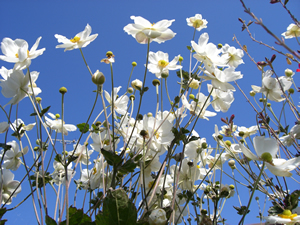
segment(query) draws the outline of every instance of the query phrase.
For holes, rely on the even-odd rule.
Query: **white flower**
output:
[[[46,124],[53,130],[54,130],[59,133],[63,132],[64,135],[68,135],[68,131],[76,131],[77,127],[73,125],[69,124],[65,124],[64,121],[62,126],[62,120],[57,118],[56,117],[54,114],[50,113],[47,114],[52,117],[55,120],[52,120],[45,116]]]
[[[18,119],[16,120],[12,123],[10,127],[13,131],[17,131],[17,128],[21,125],[22,125],[20,130],[18,131],[21,132],[23,130],[28,131],[32,130],[36,123],[32,123],[27,125],[26,126],[22,119]]]
[[[281,84],[283,91],[286,91],[291,87],[292,83],[292,82],[287,79],[287,78],[283,76],[278,79],[271,77],[273,73],[271,70],[267,70],[263,75],[262,83],[262,87],[257,87],[259,86],[253,85],[251,86],[254,92],[259,93],[263,93],[268,99],[273,101],[280,102],[284,100],[286,98],[281,97],[281,96],[283,93],[280,86]]]
[[[18,169],[21,164],[21,160],[20,158],[24,153],[24,155],[28,152],[28,148],[27,146],[23,149],[23,154],[22,152],[21,150],[20,152],[19,146],[16,141],[11,141],[13,142],[7,142],[7,145],[10,145],[11,147],[10,149],[6,151],[2,150],[0,156],[1,160],[3,157],[3,162],[2,167],[6,169],[10,169],[14,171]]]
[[[222,54],[221,58],[225,58],[224,59],[227,63],[229,66],[237,68],[236,67],[239,65],[244,63],[242,59],[242,58],[244,55],[244,54],[243,50],[239,49],[237,49],[234,47],[227,44],[225,44],[221,49],[223,54]]]
[[[123,95],[119,97],[118,98],[118,93],[121,88],[121,86],[117,87],[115,87],[113,91],[114,93],[114,113],[116,112],[122,115],[125,115],[127,112],[127,106],[129,99],[127,95]],[[105,97],[106,99],[109,103],[112,108],[112,95],[111,95],[106,91],[104,91]]]
[[[90,186],[90,178],[92,170],[92,169],[88,171],[87,169],[82,169],[81,171],[81,175],[80,179],[76,180],[75,181],[76,184],[81,188],[85,190],[87,190]]]
[[[76,49],[85,47],[97,38],[98,34],[96,34],[90,35],[92,30],[90,25],[88,23],[87,25],[83,31],[75,35],[75,37],[71,39],[69,39],[64,36],[56,34],[55,35],[59,43],[64,43],[55,47],[57,48],[65,48],[65,50],[64,51]]]
[[[173,38],[176,34],[171,30],[168,27],[176,20],[162,20],[156,23],[152,24],[147,20],[142,17],[138,16],[132,16],[130,17],[133,21],[134,19],[134,24],[128,24],[128,25],[124,27],[124,31],[131,35],[136,39],[138,43],[144,44],[148,44],[148,40],[149,38],[150,42],[154,41],[160,43],[162,43]]]
[[[1,122],[0,125],[0,133],[3,133],[7,131],[9,127],[9,124],[8,123],[4,121],[5,122]]]
[[[136,79],[132,81],[131,84],[132,87],[137,90],[141,90],[141,89],[143,85],[142,81],[138,80],[140,79]]]
[[[299,37],[300,35],[300,27],[295,24],[291,23],[293,24],[291,24],[287,27],[287,31],[283,33],[282,32],[282,37],[283,35],[285,39],[287,39],[295,37]]]
[[[252,126],[248,128],[244,127],[245,126],[237,127],[237,131],[235,133],[236,136],[240,136],[240,134],[243,134],[242,137],[245,138],[250,136],[251,135],[255,134],[258,130],[258,126],[257,125],[253,125],[255,126]],[[243,133],[240,133],[241,132]]]
[[[216,115],[216,113],[208,111],[208,110],[205,109],[210,105],[210,99],[207,99],[207,95],[206,97],[203,93],[200,93],[196,95],[197,102],[193,101],[192,100],[191,105],[183,94],[181,98],[183,106],[189,110],[191,114],[198,116],[199,114],[199,117],[204,119],[209,120],[208,117],[211,117]],[[206,103],[205,105],[203,104]]]
[[[22,70],[30,66],[31,62],[31,59],[35,59],[37,56],[42,55],[45,50],[45,48],[37,50],[37,48],[41,39],[41,37],[39,37],[36,41],[35,43],[30,50],[29,52],[28,47],[28,43],[24,40],[20,39],[16,39],[13,41],[12,39],[8,38],[4,38],[1,44],[1,48],[3,55],[0,56],[0,59],[7,62],[15,63],[14,69],[18,70]]]
[[[167,220],[166,216],[166,212],[163,209],[159,208],[154,210],[153,210],[149,216],[149,221],[150,225],[163,225],[165,224]]]
[[[217,46],[212,43],[208,43],[209,37],[208,33],[204,33],[199,37],[198,44],[197,44],[193,41],[191,41],[191,44],[196,53],[192,56],[195,58],[199,61],[205,63],[210,66],[214,65],[217,66],[224,66],[227,64],[226,63],[219,55],[220,52],[221,54],[221,50],[217,48]]]
[[[198,76],[207,80],[211,80],[211,83],[213,87],[222,91],[227,92],[228,90],[235,91],[235,89],[232,84],[227,83],[230,82],[243,78],[243,75],[239,72],[241,71],[235,71],[235,69],[234,67],[230,67],[223,70],[218,69],[220,68],[215,67],[211,67],[206,64],[206,62],[204,62],[206,70],[204,72],[206,76]]]
[[[207,28],[207,26],[206,26],[208,22],[206,21],[208,20],[202,19],[202,15],[200,14],[195,14],[195,16],[194,17],[186,18],[187,24],[189,26],[194,27],[197,31],[201,31],[203,28]]]
[[[263,158],[261,158],[264,153],[269,153],[274,160],[279,149],[279,148],[278,144],[276,140],[272,138],[266,138],[263,136],[257,136],[253,138],[253,143],[255,151],[257,155],[257,156],[253,154],[250,150],[243,145],[241,143],[240,146],[242,151],[245,155],[247,157],[253,160],[256,160],[263,161]],[[267,160],[270,161],[272,160]]]
[[[89,150],[88,151],[87,146],[78,144],[76,149],[75,149],[72,151],[67,154],[72,155],[75,157],[79,157],[80,156],[79,162],[80,162],[85,165],[89,165],[91,164],[90,160],[89,162],[90,156],[93,152],[93,150]],[[75,148],[76,146],[76,144],[74,144],[73,147]]]
[[[95,163],[95,164],[92,170],[91,169],[90,180],[90,188],[93,190],[97,188],[103,188],[103,180],[104,180],[108,183],[110,183],[109,178],[106,173],[102,169],[106,167],[107,164],[105,160],[103,164],[102,161],[102,155]]]
[[[2,88],[1,92],[5,98],[12,98],[5,106],[9,104],[13,104],[13,105],[18,103],[29,94],[33,94],[32,91],[33,88],[33,91],[35,96],[41,93],[41,89],[36,86],[35,82],[37,79],[39,75],[39,73],[35,71],[29,73],[28,71],[25,76],[22,71],[23,70],[9,70],[7,74],[3,77],[5,79],[4,80],[0,80],[0,85]],[[32,83],[33,87],[31,88],[30,83],[30,76]],[[3,73],[1,73],[2,77],[3,75]]]
[[[300,157],[296,157],[288,160],[282,159],[274,159],[272,160],[272,164],[268,163],[266,163],[267,168],[269,169],[271,173],[277,176],[284,176],[291,177],[292,175],[291,171],[297,168],[300,164]]]
[[[283,214],[274,215],[266,217],[263,217],[263,219],[267,221],[268,224],[279,224],[292,225],[298,222],[300,222],[300,216],[296,214],[291,214],[293,213],[289,210],[285,210],[281,213]]]
[[[234,93],[229,90],[225,92],[218,89],[213,89],[212,93],[211,94],[213,98],[213,100],[211,103],[215,111],[220,112],[218,111],[227,112],[231,105],[234,100],[233,94]],[[208,90],[210,93],[213,87],[213,86],[209,84],[207,84]]]
[[[53,162],[54,172],[52,174],[53,182],[58,185],[62,184],[65,185],[66,183],[66,178],[65,167],[61,164],[63,163],[55,161]],[[68,165],[67,170],[67,172],[68,180],[73,179],[71,178],[75,175],[75,171],[73,171],[72,166],[72,162]]]
[[[168,53],[166,53],[159,51],[155,53],[150,51],[149,54],[149,61],[148,68],[151,73],[155,74],[157,78],[161,78],[161,75],[162,73],[169,74],[169,70],[175,70],[183,68],[181,67],[183,66],[177,65],[176,65],[179,59],[179,55],[174,58],[170,63]]]
[[[11,171],[6,169],[2,169],[0,173],[0,185],[2,188],[1,192],[2,204],[6,203],[8,205],[12,203],[12,199],[14,196],[15,198],[17,194],[21,192],[21,186],[19,186],[20,182],[15,180],[12,179],[14,179],[14,175]],[[14,193],[14,194],[11,193],[15,192]]]
[[[93,148],[92,149],[98,152],[100,152],[101,148],[105,149],[106,150],[111,150],[112,146],[110,142],[109,133],[111,136],[111,141],[112,139],[112,131],[110,130],[108,134],[107,129],[105,129],[105,130],[99,133],[92,133],[91,137],[93,141],[93,143],[89,145]],[[120,141],[120,139],[115,136],[115,145],[114,149],[117,149],[117,145]]]

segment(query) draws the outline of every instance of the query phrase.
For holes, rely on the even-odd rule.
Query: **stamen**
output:
[[[76,36],[72,39],[69,40],[73,43],[76,43],[80,41],[80,37]]]

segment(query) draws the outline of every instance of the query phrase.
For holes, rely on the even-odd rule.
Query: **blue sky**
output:
[[[150,50],[154,52],[159,50],[168,53],[170,60],[180,54],[184,57],[183,69],[188,71],[189,53],[186,47],[192,39],[194,30],[186,25],[186,18],[193,16],[197,13],[201,14],[208,22],[207,28],[196,34],[196,41],[203,31],[209,34],[209,42],[238,46],[232,39],[234,33],[242,45],[246,45],[251,56],[257,61],[261,61],[266,57],[271,58],[273,51],[252,41],[246,31],[241,32],[242,24],[238,21],[239,17],[247,21],[251,18],[244,12],[240,2],[231,0],[199,1],[194,0],[188,1],[171,0],[161,1],[1,1],[0,13],[0,41],[5,37],[13,39],[20,38],[26,40],[31,48],[39,36],[43,36],[38,49],[46,47],[44,54],[33,60],[30,67],[31,71],[39,71],[40,75],[36,83],[43,90],[40,95],[44,107],[51,106],[50,113],[61,113],[59,88],[65,86],[68,90],[65,99],[65,119],[66,123],[76,124],[85,122],[93,103],[95,87],[85,66],[79,50],[65,52],[61,49],[56,49],[57,41],[54,35],[59,34],[71,38],[84,29],[87,23],[92,27],[92,34],[98,33],[97,39],[82,50],[93,73],[98,69],[103,72],[106,78],[104,89],[110,92],[111,88],[109,66],[100,62],[107,51],[113,51],[116,61],[113,65],[115,86],[122,86],[120,93],[124,93],[130,72],[132,61],[136,61],[138,66],[134,70],[131,80],[143,78],[147,46],[139,44],[129,35],[123,31],[124,26],[132,22],[130,15],[141,16],[153,23],[163,19],[176,19],[170,28],[177,34],[173,39],[162,44],[151,43]],[[220,118],[236,114],[235,123],[241,126],[251,126],[255,124],[255,113],[238,90],[235,94],[235,101],[227,113],[219,113],[208,122],[201,120],[195,129],[198,133],[210,140],[214,129],[214,124],[222,125]],[[280,4],[269,5],[269,1],[245,0],[246,5],[279,37],[292,21]],[[251,89],[251,84],[261,85],[261,74],[247,56],[243,57],[245,63],[237,68],[245,77],[238,82],[247,95]],[[29,199],[14,213],[7,212],[8,224],[15,224],[19,223],[32,224],[34,215],[31,209],[31,200]],[[156,77],[148,72],[146,85],[150,87],[144,98],[148,101],[142,105],[142,113],[155,112],[155,104],[154,89],[150,82]],[[250,28],[255,38],[277,48],[274,40],[259,26],[252,24]],[[33,112],[28,99],[24,99],[19,106],[20,117],[27,123],[34,122],[32,117],[27,116]],[[284,75],[284,69],[289,68],[296,71],[297,64],[287,65],[283,57],[277,57],[275,67],[279,75]],[[169,89],[173,98],[178,92],[177,78],[174,71],[168,78]],[[295,16],[299,17],[300,1],[290,1],[287,6]],[[236,217],[235,210],[230,206],[238,204],[229,198],[227,205],[229,211]],[[257,220],[253,218],[257,215],[255,201],[252,208],[256,213],[246,218],[249,223]],[[13,68],[12,64],[0,61],[0,67],[4,66],[8,69]],[[295,48],[296,44],[295,39],[290,39],[285,42]],[[78,138],[78,133],[70,134],[66,138],[72,140]],[[228,217],[228,223],[233,224],[237,223],[237,218]],[[96,107],[95,117],[102,108],[100,100]],[[0,95],[0,102],[3,106],[9,100]],[[25,183],[19,197],[26,195]],[[1,121],[5,119],[4,113],[0,112]],[[19,201],[17,197],[13,202],[12,206]],[[21,175],[16,174],[16,179],[20,179]],[[172,95],[172,89],[177,91]]]

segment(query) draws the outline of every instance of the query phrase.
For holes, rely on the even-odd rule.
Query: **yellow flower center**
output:
[[[96,168],[93,168],[92,173],[93,175],[96,174],[97,170]]]
[[[289,219],[294,220],[292,219],[298,215],[296,214],[292,214],[292,212],[291,211],[286,209],[286,210],[283,211],[282,214],[278,214],[278,216],[282,218]]]
[[[195,28],[199,28],[202,24],[203,26],[203,21],[201,20],[195,20],[193,23],[193,27]]]
[[[18,53],[15,54],[16,58],[20,58],[19,57]],[[27,55],[29,58],[29,50],[27,50]]]
[[[160,60],[158,63],[159,66],[163,68],[164,68],[170,63],[164,60]]]
[[[80,37],[76,36],[72,39],[69,40],[73,43],[76,43],[80,41]]]

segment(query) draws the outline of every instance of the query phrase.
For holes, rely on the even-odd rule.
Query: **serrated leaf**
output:
[[[56,221],[47,215],[46,214],[45,223],[46,221],[46,225],[57,225]]]
[[[71,206],[69,209],[69,223],[70,225],[72,224],[81,225],[96,224],[92,222],[90,217],[88,215],[84,214],[83,209],[78,209],[74,207]],[[66,224],[66,220],[65,220],[61,222],[60,225],[64,225]]]
[[[129,160],[125,162],[122,166],[121,165],[119,169],[118,167],[118,171],[124,174],[126,174],[130,172],[134,172],[135,169],[137,165],[136,161],[135,163],[134,160],[130,159]]]
[[[241,215],[247,214],[251,211],[248,209],[247,213],[246,211],[247,207],[245,206],[238,207],[234,206],[233,205],[234,209],[236,209],[238,214]]]
[[[108,164],[113,166],[121,162],[122,160],[122,159],[119,155],[118,156],[115,152],[103,149],[101,149],[101,152],[103,155]]]
[[[89,130],[89,124],[83,123],[79,124],[76,125],[80,131],[80,132],[85,133],[87,133]]]
[[[137,211],[134,204],[129,200],[127,195],[125,191],[122,189],[115,189],[117,190],[112,190],[108,191],[108,193],[103,203],[103,212],[96,215],[96,225],[124,225],[122,224],[131,225],[136,225],[137,217]]]

